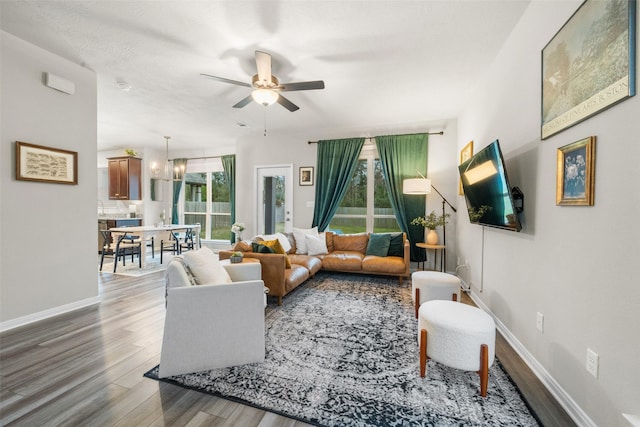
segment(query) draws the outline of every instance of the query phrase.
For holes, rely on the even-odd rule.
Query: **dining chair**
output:
[[[185,231],[185,232],[182,236],[182,241],[179,242],[179,253],[182,253],[184,251],[192,250],[195,248],[194,241],[194,233],[193,229],[189,229]]]
[[[118,262],[121,258],[124,267],[126,264],[126,256],[130,254],[133,263],[134,257],[137,254],[139,263],[139,267],[142,268],[141,247],[141,243],[139,239],[137,241],[129,238],[130,236],[126,233],[113,233],[108,230],[100,230],[103,239],[103,243],[101,252],[100,271],[102,271],[105,255],[113,256],[114,262],[113,272],[116,273]]]
[[[173,231],[167,230],[168,238],[162,238],[160,242],[160,264],[164,263],[163,262],[163,252],[170,252],[174,255],[180,254],[180,243],[179,239]]]

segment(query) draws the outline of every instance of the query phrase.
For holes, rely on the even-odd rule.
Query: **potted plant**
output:
[[[244,223],[240,223],[236,222],[231,226],[231,230],[235,235],[235,241],[239,243],[242,239],[241,233],[245,228],[245,227]]]
[[[410,224],[413,225],[421,226],[428,229],[429,231],[426,238],[427,243],[433,245],[437,244],[438,236],[435,230],[438,226],[444,226],[448,221],[450,214],[444,214],[439,216],[435,214],[435,211],[432,211],[428,216],[424,217],[418,217],[413,219]]]
[[[233,251],[230,257],[230,262],[233,263],[241,263],[243,259],[243,253],[239,251]]]

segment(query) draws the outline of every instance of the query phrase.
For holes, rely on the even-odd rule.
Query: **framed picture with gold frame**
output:
[[[15,168],[17,180],[78,185],[78,152],[60,149],[16,141],[15,146]]]
[[[471,141],[461,150],[460,155],[460,164],[461,164],[471,158],[473,154],[473,141]],[[459,180],[459,195],[464,195],[463,187],[461,182],[463,181]]]
[[[556,205],[566,205],[589,206],[594,205],[595,163],[595,136],[591,136],[559,148],[557,149],[557,174],[556,197]]]

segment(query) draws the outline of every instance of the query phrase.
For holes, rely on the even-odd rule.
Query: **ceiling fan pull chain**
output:
[[[267,107],[265,104],[264,109],[264,135],[266,138],[267,134],[267,123],[266,125],[267,117]]]

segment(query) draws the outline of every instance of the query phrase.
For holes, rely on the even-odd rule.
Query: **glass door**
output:
[[[256,220],[257,230],[257,234],[273,234],[279,232],[292,232],[293,216],[292,210],[293,200],[293,165],[279,165],[277,166],[260,166],[256,168],[257,184],[257,215]]]

